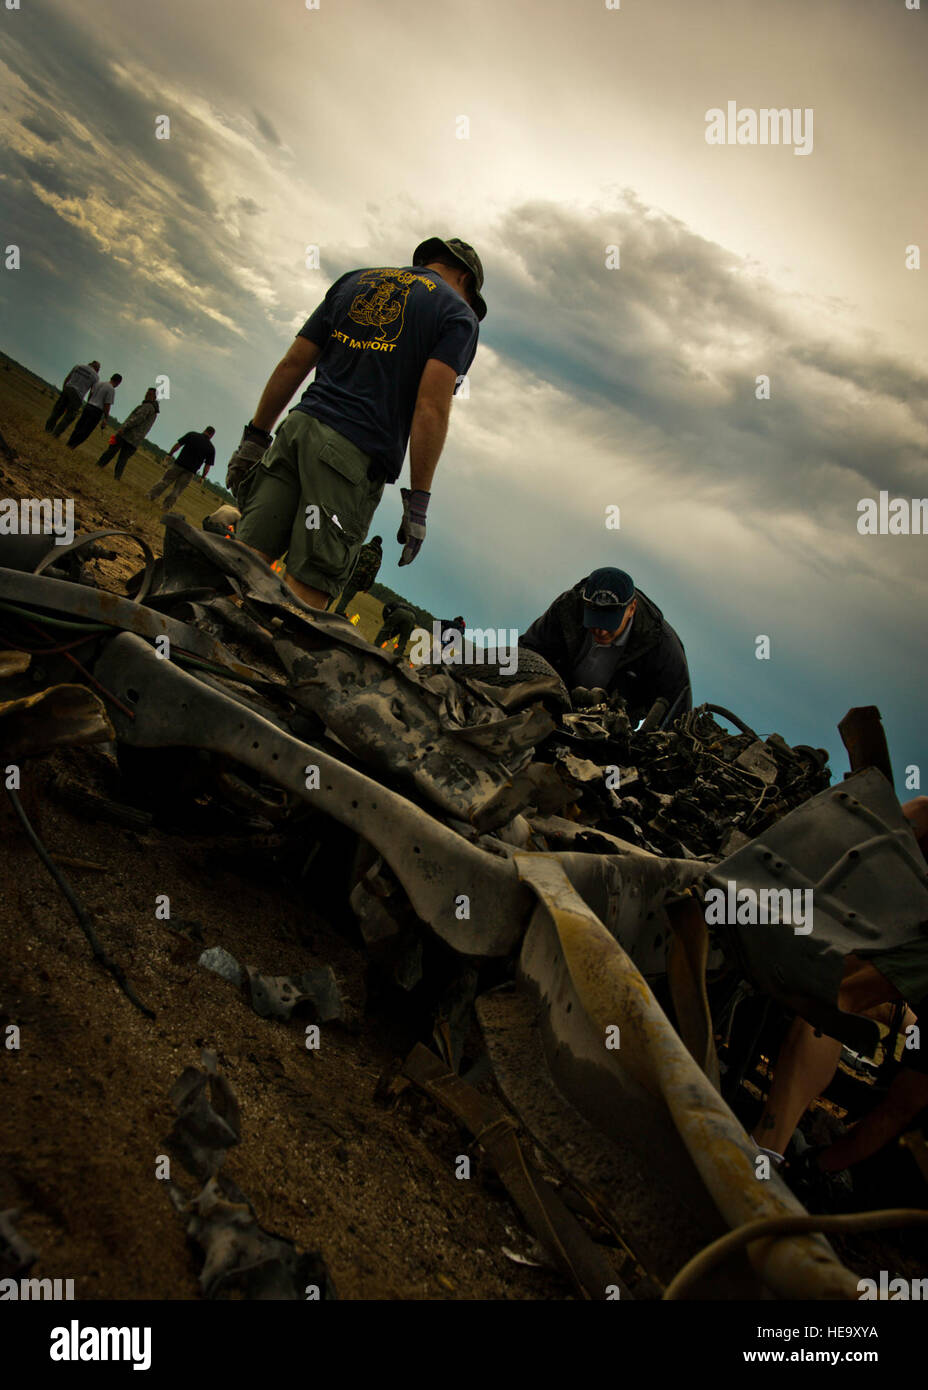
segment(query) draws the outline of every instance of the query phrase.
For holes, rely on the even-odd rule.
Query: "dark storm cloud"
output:
[[[24,128],[35,134],[46,143],[54,144],[60,141],[66,129],[61,122],[35,114],[23,118],[21,122]]]
[[[192,339],[201,338],[218,347],[230,347],[239,335],[232,326],[242,312],[259,311],[235,274],[244,250],[210,189],[221,184],[217,161],[229,150],[221,146],[223,122],[201,105],[192,109],[162,91],[155,75],[113,64],[92,30],[79,28],[57,10],[37,0],[19,31],[10,32],[1,59],[20,77],[26,92],[9,87],[20,118],[16,125],[5,112],[0,163],[7,223],[15,228],[29,266],[70,284],[66,292],[30,278],[30,296],[60,318],[71,300],[76,313],[81,296],[69,287],[91,285],[120,303],[132,302],[140,319],[150,319]],[[155,120],[162,114],[171,118],[171,139],[155,139]],[[250,216],[260,211],[258,203],[243,198],[235,216]]]
[[[523,204],[502,218],[495,240],[518,258],[517,269],[500,260],[487,287],[493,310],[492,344],[575,398],[609,411],[619,445],[659,448],[665,475],[709,484],[736,479],[741,501],[760,507],[802,495],[804,507],[828,507],[836,500],[836,467],[859,493],[859,473],[875,487],[906,490],[923,447],[926,380],[911,363],[893,357],[884,347],[855,342],[837,348],[808,328],[820,306],[795,300],[761,278],[728,251],[694,234],[683,223],[647,207],[627,191],[613,209],[589,214],[542,202]],[[754,378],[762,373],[771,377],[771,400],[757,401]],[[621,269],[606,270],[606,246],[619,245]]]

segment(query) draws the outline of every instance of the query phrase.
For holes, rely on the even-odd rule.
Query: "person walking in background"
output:
[[[396,639],[396,650],[403,655],[416,621],[414,610],[403,602],[390,602],[384,606],[382,613],[382,625],[374,640],[374,646],[381,647],[389,640]]]
[[[100,363],[95,360],[88,364],[74,366],[65,378],[62,389],[44,426],[45,431],[59,437],[75,418],[80,410],[85,397],[98,384]]]
[[[98,382],[92,389],[88,400],[67,441],[67,447],[74,449],[88,438],[95,426],[99,423],[101,428],[105,428],[109,413],[115,398],[115,392],[122,379],[120,373],[114,373],[107,382]]]
[[[103,452],[97,462],[98,467],[103,468],[118,454],[113,475],[118,482],[121,478],[127,463],[151,428],[159,412],[156,388],[148,388],[143,401],[130,414],[116,433],[112,441]]]
[[[215,460],[215,450],[211,441],[215,432],[214,427],[208,426],[201,432],[189,432],[180,438],[168,453],[172,459],[176,450],[180,450],[176,462],[167,468],[161,480],[153,486],[147,495],[149,500],[155,500],[159,494],[167,488],[171,488],[162,504],[162,511],[170,510],[202,465],[204,480]]]
[[[382,562],[382,537],[376,536],[362,547],[337,605],[333,611],[345,615],[347,607],[358,591],[368,591],[375,580]]]

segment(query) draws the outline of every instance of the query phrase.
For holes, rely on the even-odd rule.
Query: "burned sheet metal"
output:
[[[329,965],[309,970],[295,976],[273,976],[245,966],[252,1007],[260,1017],[286,1020],[299,1008],[315,1021],[322,1023],[345,1020],[344,1006],[333,971]]]
[[[879,952],[924,939],[928,921],[928,870],[914,835],[885,776],[871,767],[818,794],[709,871],[705,882],[725,894],[725,923],[712,929],[758,987],[833,1036],[868,1054],[879,1038],[874,1022],[838,1011],[836,1000],[847,954],[871,956],[879,969]],[[767,924],[737,920],[737,894],[743,890],[757,902],[761,893],[785,894],[792,906],[795,893],[807,893],[811,918],[798,933],[785,909]]]
[[[530,757],[536,744],[554,729],[552,718],[537,703],[517,710],[497,703],[486,689],[433,668],[421,675],[396,654],[376,649],[340,616],[304,607],[256,555],[238,542],[198,532],[177,516],[167,518],[164,572],[155,599],[161,607],[213,589],[230,589],[241,597],[246,620],[265,633],[271,627],[274,654],[288,679],[287,693],[297,707],[319,718],[342,745],[379,772],[408,785],[445,812],[467,819],[477,812]],[[214,600],[190,611],[195,622],[202,614],[214,635],[222,635],[222,621],[229,622],[228,600]],[[241,617],[230,624],[236,635],[244,636]]]
[[[107,717],[106,709],[99,697],[84,685],[62,684],[50,687],[22,699],[0,703],[0,745],[4,758],[14,761],[43,754],[59,747],[106,742],[115,738],[115,732]]]
[[[715,1206],[701,1199],[694,1205],[677,1182],[656,1181],[651,1157],[632,1126],[608,1134],[588,1120],[559,1090],[546,1060],[543,1033],[544,1012],[531,992],[508,985],[479,996],[477,1014],[500,1091],[534,1141],[593,1202],[596,1210],[651,1277],[635,1279],[632,1291],[637,1298],[656,1299],[683,1264],[725,1230]],[[757,1286],[746,1260],[725,1265],[701,1291],[706,1298],[742,1297],[746,1289]],[[633,1270],[626,1269],[626,1278],[633,1278]]]
[[[0,1213],[0,1278],[17,1277],[27,1272],[38,1258],[38,1253],[16,1228],[16,1224],[21,1215],[20,1209],[8,1209]]]
[[[218,1172],[227,1150],[240,1142],[241,1124],[238,1102],[226,1078],[217,1070],[215,1056],[204,1052],[204,1069],[188,1066],[171,1088],[170,1097],[178,1116],[166,1142],[169,1150],[177,1156],[187,1170],[203,1181]]]
[[[171,1088],[171,1099],[178,1117],[165,1145],[203,1185],[198,1193],[190,1198],[174,1180],[168,1182],[168,1194],[177,1213],[188,1217],[187,1237],[203,1251],[204,1263],[198,1279],[205,1297],[218,1298],[233,1294],[251,1299],[296,1300],[334,1298],[336,1294],[321,1254],[300,1252],[292,1241],[260,1227],[253,1207],[234,1181],[220,1171],[228,1150],[241,1141],[241,1115],[238,1101],[227,1079],[218,1070],[215,1055],[205,1050],[201,1055],[202,1068],[188,1066]]]
[[[664,905],[666,900],[682,893],[703,879],[707,866],[697,861],[666,859],[645,854],[597,854],[570,851],[544,857],[557,860],[573,887],[644,975],[655,977],[665,973],[672,930]]]
[[[124,633],[110,641],[95,667],[96,678],[134,710],[132,720],[114,707],[113,717],[119,738],[131,745],[145,747],[194,747],[219,752],[260,772],[302,800],[349,826],[376,847],[401,881],[418,916],[459,952],[481,956],[507,955],[519,941],[531,902],[510,861],[470,844],[406,799],[325,753],[295,739],[223,693],[211,689],[167,660],[159,660],[152,649],[134,634]],[[308,787],[307,768],[317,768],[320,784]],[[461,915],[465,900],[468,916]]]
[[[176,1191],[172,1194],[178,1211],[189,1215],[186,1235],[203,1250],[204,1261],[199,1280],[204,1295],[211,1299],[233,1296],[256,1300],[301,1301],[333,1300],[338,1295],[319,1252],[303,1252],[289,1239],[265,1230],[258,1222],[250,1202],[226,1179],[208,1179],[198,1194],[188,1202],[178,1201]]]
[[[461,699],[461,686],[446,676],[444,690],[424,686],[399,662],[389,666],[375,656],[372,646],[367,651],[335,645],[309,653],[293,642],[280,637],[274,646],[291,680],[287,691],[298,705],[321,717],[328,728],[346,748],[380,771],[412,786],[446,813],[473,820],[511,776],[511,768],[529,759],[536,743],[555,726],[546,713],[531,709],[490,720],[494,707],[472,701],[469,709]],[[471,725],[464,721],[478,714],[485,717]],[[505,819],[522,809],[524,799]]]
[[[242,666],[219,644],[196,628],[160,613],[150,606],[101,590],[42,575],[25,574],[0,567],[0,600],[67,615],[109,627],[116,631],[132,632],[148,638],[167,637],[172,647],[226,667],[232,675],[241,674],[249,678],[256,678],[260,673]]]
[[[755,1150],[744,1130],[686,1049],[627,954],[574,889],[554,856],[532,854],[516,856],[519,870],[539,898],[519,959],[519,980],[542,1008],[541,1021],[549,1067],[559,1090],[605,1134],[628,1135],[643,1150],[653,1171],[677,1186],[696,1211],[704,1208],[708,1194],[729,1227],[762,1217],[803,1213],[802,1207],[775,1173],[762,1182],[755,1175]],[[842,1266],[822,1237],[804,1236],[757,1244],[748,1251],[758,1277],[783,1298],[857,1298],[857,1276]]]

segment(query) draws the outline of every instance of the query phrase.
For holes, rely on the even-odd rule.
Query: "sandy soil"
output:
[[[454,1178],[454,1159],[470,1142],[426,1100],[408,1092],[392,1108],[373,1099],[378,1080],[423,1034],[420,1016],[391,1006],[364,1011],[368,964],[347,907],[336,923],[320,915],[320,867],[301,879],[287,874],[268,852],[244,850],[210,835],[131,829],[86,816],[47,791],[56,772],[87,789],[119,799],[122,787],[114,760],[99,749],[71,750],[28,764],[22,795],[50,852],[87,861],[99,867],[63,869],[94,918],[98,934],[157,1018],[144,1019],[92,957],[74,915],[17,826],[5,795],[0,806],[0,1038],[12,1022],[21,1030],[20,1050],[0,1050],[0,1207],[22,1207],[19,1230],[39,1252],[34,1276],[74,1278],[77,1298],[197,1298],[199,1261],[155,1171],[174,1117],[167,1092],[185,1066],[199,1065],[201,1048],[214,1051],[242,1106],[242,1139],[225,1168],[252,1202],[261,1225],[323,1254],[340,1297],[352,1299],[550,1299],[570,1296],[569,1286],[553,1272],[512,1263],[501,1246],[526,1254],[531,1241],[493,1175],[474,1170],[470,1182]],[[159,509],[143,496],[161,470],[140,450],[120,484],[93,465],[107,437],[98,432],[74,453],[41,430],[53,398],[14,371],[0,371],[0,431],[21,457],[11,465],[1,460],[0,494],[7,496],[73,496],[78,530],[113,525],[137,531],[160,551]],[[348,1026],[326,1025],[318,1052],[306,1051],[302,1023],[262,1020],[233,986],[196,964],[201,951],[221,944],[241,962],[279,975],[331,963],[349,1007]],[[217,504],[196,482],[182,495],[179,510],[196,522]],[[128,541],[104,581],[113,588],[137,568],[137,550]],[[380,603],[361,594],[353,606],[370,636],[380,621]],[[171,921],[154,916],[158,894],[170,895]],[[196,1186],[175,1162],[172,1176],[192,1194]]]

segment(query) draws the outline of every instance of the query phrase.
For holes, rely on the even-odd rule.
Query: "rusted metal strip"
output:
[[[687,1048],[716,1090],[720,1090],[720,1076],[706,987],[706,966],[709,950],[708,930],[703,912],[695,899],[691,897],[670,906],[667,913],[673,932],[668,959],[668,979],[679,1032]]]
[[[403,1064],[403,1073],[466,1124],[484,1150],[534,1234],[573,1283],[582,1298],[606,1301],[610,1296],[628,1299],[632,1296],[605,1255],[588,1236],[557,1195],[524,1156],[519,1142],[515,1123],[499,1103],[468,1085],[425,1047],[418,1043]]]
[[[875,766],[894,786],[893,772],[886,737],[878,707],[874,706],[852,707],[837,726],[848,755],[851,773]]]

